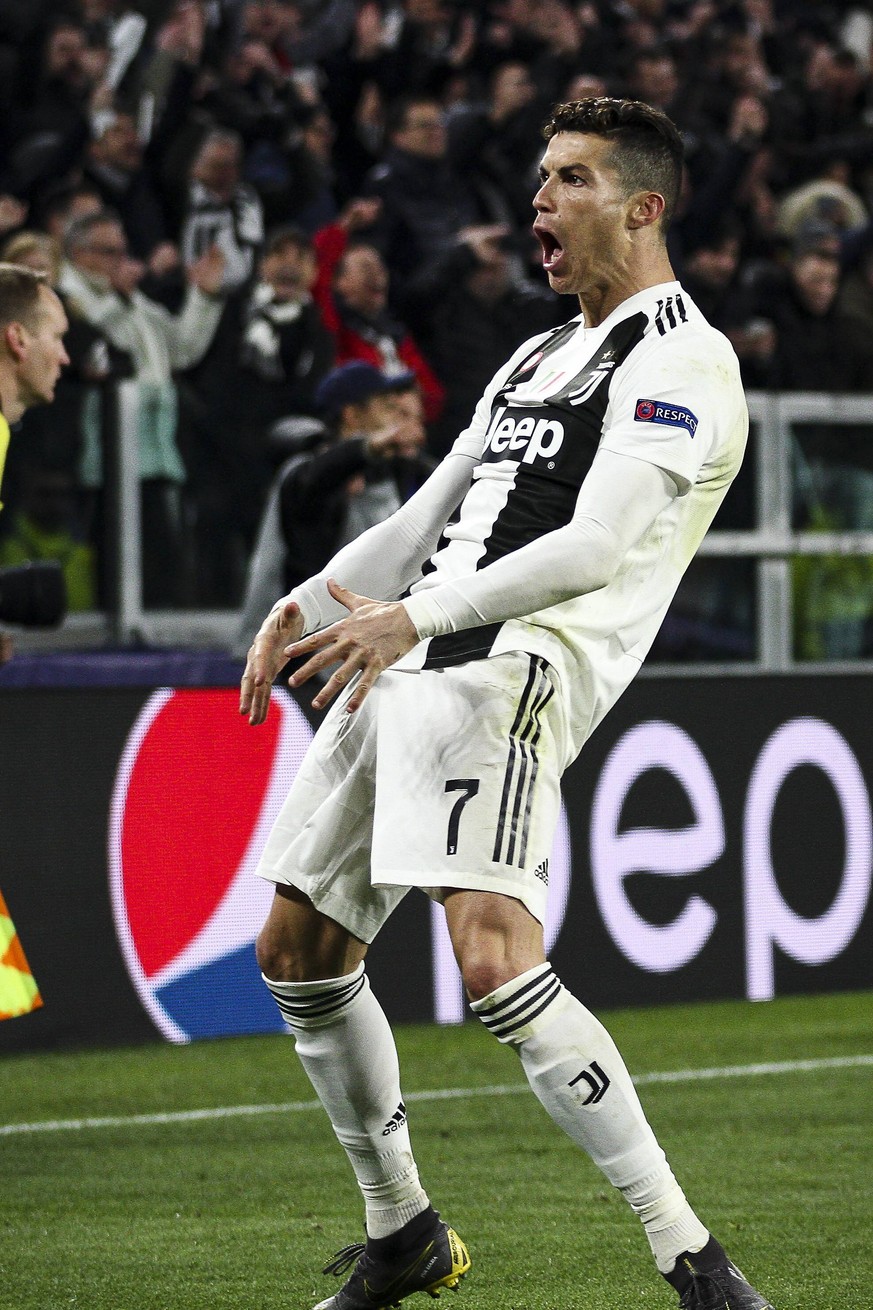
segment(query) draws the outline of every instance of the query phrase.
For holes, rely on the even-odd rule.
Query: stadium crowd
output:
[[[0,0],[0,258],[46,269],[70,316],[69,365],[53,407],[28,413],[9,454],[0,527],[0,563],[47,554],[69,561],[72,604],[87,609],[106,589],[103,483],[118,381],[137,380],[147,605],[239,606],[261,518],[278,471],[303,443],[321,440],[319,386],[335,367],[360,359],[390,376],[413,373],[423,405],[430,457],[445,452],[493,372],[524,338],[567,320],[577,307],[549,292],[530,227],[543,119],[555,101],[607,94],[640,98],[668,112],[684,135],[687,159],[685,187],[669,250],[678,276],[713,324],[731,337],[749,388],[873,392],[873,3],[782,0],[174,0]],[[823,430],[804,449],[807,496],[798,500],[798,522],[835,521],[814,490],[842,466],[852,491],[843,527],[873,528],[873,456]],[[862,569],[854,589],[873,586]]]

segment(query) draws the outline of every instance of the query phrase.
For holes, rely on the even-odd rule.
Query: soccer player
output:
[[[658,1269],[678,1292],[682,1310],[770,1310],[690,1207],[653,1134],[619,1052],[601,1024],[559,981],[545,957],[542,928],[561,773],[638,670],[680,580],[740,464],[748,430],[736,356],[676,283],[665,249],[665,231],[679,188],[683,147],[665,115],[641,103],[600,98],[560,105],[547,123],[534,227],[552,288],[578,297],[582,312],[563,327],[524,344],[490,382],[469,426],[426,484],[398,513],[337,553],[327,568],[277,603],[254,640],[242,682],[240,710],[258,725],[267,713],[271,685],[289,656],[309,657],[290,680],[294,687],[337,662],[312,703],[330,707],[267,843],[258,871],[277,888],[257,949],[260,966],[359,1182],[366,1209],[366,1245],[346,1248],[325,1271],[351,1276],[318,1310],[392,1306],[412,1292],[455,1285],[470,1265],[465,1245],[432,1208],[412,1157],[392,1032],[363,972],[367,945],[410,886],[421,887],[442,904],[470,1003],[488,1032],[517,1052],[534,1093],[557,1124],[589,1155],[640,1217]]]

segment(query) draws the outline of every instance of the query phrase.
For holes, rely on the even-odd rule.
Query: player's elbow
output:
[[[619,571],[625,552],[622,544],[608,527],[592,519],[586,519],[576,525],[578,540],[575,556],[578,562],[578,574],[572,594],[577,595],[597,591],[609,585]]]

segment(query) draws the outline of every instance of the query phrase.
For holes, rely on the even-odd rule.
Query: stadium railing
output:
[[[748,396],[751,423],[750,444],[744,468],[690,569],[644,671],[685,675],[827,670],[869,671],[873,668],[873,580],[866,589],[866,574],[873,578],[873,395],[751,392]],[[227,610],[156,611],[143,608],[141,577],[142,550],[137,449],[137,386],[129,381],[117,384],[117,451],[108,466],[113,472],[114,513],[108,516],[117,538],[106,546],[114,558],[115,596],[111,613],[70,614],[58,631],[21,633],[20,648],[38,651],[103,645],[230,650],[240,625],[238,612]],[[795,615],[798,561],[826,558],[833,586],[857,585],[840,579],[840,562],[854,561],[864,576],[855,608],[866,609],[866,636],[857,651],[816,659],[798,657]],[[825,496],[822,515],[800,527],[801,513],[809,520],[809,439],[828,465],[827,448],[834,447],[834,465],[853,489],[858,526],[844,527]]]

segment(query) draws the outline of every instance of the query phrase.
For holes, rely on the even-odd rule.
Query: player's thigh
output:
[[[549,858],[560,807],[560,779],[566,760],[563,721],[553,670],[540,658],[516,652],[450,669],[394,674],[379,714],[376,801],[373,838],[373,883],[417,885],[442,900],[440,889],[449,887],[494,892],[518,899],[541,922],[545,912]]]
[[[265,844],[256,872],[279,887],[296,888],[323,917],[336,923],[361,942],[371,942],[406,890],[398,888],[373,888],[369,879],[375,785],[376,709],[381,691],[378,683],[359,710],[349,715],[343,705],[352,688],[329,712],[315,736]],[[299,932],[301,924],[280,905],[276,913],[276,928],[283,928],[287,922]]]

